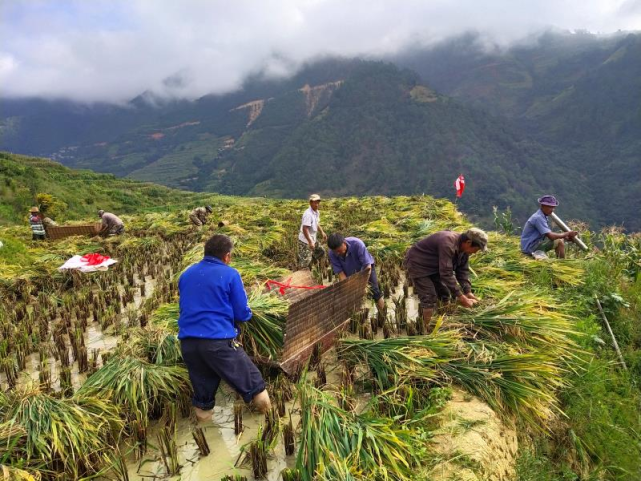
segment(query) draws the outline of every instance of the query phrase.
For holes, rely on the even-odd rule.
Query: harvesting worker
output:
[[[215,395],[222,379],[232,387],[247,403],[251,402],[262,412],[268,411],[271,405],[264,381],[259,371],[236,339],[239,332],[236,323],[249,321],[253,316],[239,271],[230,266],[233,244],[228,236],[219,234],[212,237],[205,243],[204,258],[184,271],[178,281],[180,313],[178,323],[182,356],[187,367],[194,392],[192,401],[198,420],[205,421],[211,419],[215,402]]]
[[[356,273],[366,270],[370,271],[369,278],[369,287],[370,295],[375,302],[379,312],[383,311],[385,306],[383,297],[378,284],[374,263],[374,257],[370,254],[362,240],[356,237],[344,237],[339,233],[334,233],[329,236],[327,243],[329,248],[329,259],[335,274],[342,280]]]
[[[463,307],[472,308],[479,301],[472,292],[472,287],[469,278],[469,256],[487,248],[488,237],[485,232],[477,228],[472,228],[463,233],[448,231],[436,232],[413,245],[405,255],[405,266],[414,286],[414,291],[419,297],[425,333],[431,332],[432,319],[438,300],[449,301],[453,296]]]
[[[112,213],[106,212],[103,210],[99,210],[98,215],[101,219],[101,227],[98,233],[100,235],[107,236],[120,235],[124,233],[125,229],[124,223],[119,217]]]
[[[46,232],[43,217],[38,207],[32,207],[30,210],[29,221],[32,232],[32,240],[45,240],[46,236]]]
[[[536,258],[545,257],[540,251],[544,253],[554,249],[557,258],[565,258],[565,240],[573,241],[578,234],[576,231],[572,231],[561,233],[553,233],[548,221],[548,216],[552,213],[559,204],[556,198],[551,195],[544,195],[538,199],[539,209],[528,219],[523,228],[521,236],[521,251]]]
[[[319,209],[321,198],[318,194],[312,194],[309,198],[309,203],[310,207],[303,213],[298,239],[298,263],[300,268],[308,268],[313,260],[321,258],[325,254],[324,250],[317,241],[317,234],[319,231],[324,241],[328,239],[320,224],[320,214]]]
[[[205,205],[207,206],[194,208],[190,213],[189,218],[192,224],[199,227],[206,224],[208,216],[213,212],[211,205]]]

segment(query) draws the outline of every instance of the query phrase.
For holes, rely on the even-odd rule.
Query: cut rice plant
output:
[[[390,418],[379,418],[365,414],[361,415],[340,409],[331,395],[315,388],[304,380],[297,385],[301,408],[301,433],[296,465],[303,481],[311,481],[318,476],[322,478],[336,459],[344,460],[348,471],[355,473],[367,473],[369,479],[385,479],[408,480],[414,479],[414,469],[420,464],[422,447],[409,429],[397,426]]]
[[[156,326],[170,330],[174,333],[178,333],[179,304],[177,303],[167,303],[161,305],[154,310],[150,318],[150,322]]]
[[[130,434],[135,427],[141,429],[143,436],[151,418],[159,418],[166,404],[176,404],[182,412],[188,404],[191,393],[191,388],[187,371],[184,367],[157,365],[132,357],[119,357],[115,356],[88,379],[76,393],[77,398],[96,396],[107,399],[124,414]]]
[[[274,295],[255,290],[249,295],[248,299],[253,315],[252,320],[241,324],[240,340],[249,355],[260,357],[271,360],[277,360],[282,349],[284,341],[285,319],[288,311],[289,305],[286,301]]]
[[[105,445],[114,445],[119,442],[123,425],[119,415],[118,408],[102,396],[78,396],[66,399],[59,399],[35,390],[21,390],[10,393],[10,408],[6,415],[9,423],[25,430],[15,435],[24,438],[24,446],[21,450],[24,455],[25,462],[42,464],[44,470],[64,473],[70,479],[76,479],[99,472],[104,466],[105,460],[103,456]]]
[[[269,264],[267,264],[259,260],[245,257],[233,257],[231,266],[238,270],[246,286],[251,286],[272,279],[278,279],[290,274],[289,270]]]
[[[461,355],[458,349],[458,344],[462,342],[460,334],[454,331],[443,331],[431,336],[415,336],[373,340],[355,339],[340,339],[336,348],[338,358],[353,366],[363,362],[369,366],[381,390],[387,390],[396,385],[398,378],[410,373],[420,372],[422,379],[426,381],[438,377],[433,367],[439,363],[447,362]]]
[[[436,417],[451,398],[452,392],[450,388],[441,388],[429,382],[423,382],[407,383],[401,384],[381,393],[370,402],[371,410],[381,416],[389,417],[408,426],[417,425],[423,427],[429,423],[434,424]]]
[[[516,415],[536,431],[543,431],[550,428],[550,422],[561,413],[556,395],[557,390],[564,386],[563,371],[556,357],[541,353],[525,354],[514,354],[509,348],[496,344],[462,342],[460,334],[452,331],[429,336],[421,336],[371,341],[341,339],[338,350],[340,357],[352,363],[366,362],[379,384],[384,390],[402,384],[431,383],[445,386],[452,381],[485,401],[499,414],[505,416]]]
[[[445,381],[452,381],[483,400],[499,415],[515,415],[535,431],[543,432],[551,430],[553,421],[562,414],[556,394],[566,383],[563,379],[563,372],[554,359],[544,354],[501,354],[486,360],[456,360],[440,365],[439,369],[445,377]]]
[[[0,470],[2,474],[2,479],[6,481],[40,481],[42,478],[39,472],[31,472],[21,469],[13,467],[0,464]]]
[[[549,354],[553,352],[563,358],[569,358],[578,348],[571,336],[579,336],[572,326],[572,318],[562,312],[550,302],[546,298],[542,293],[534,291],[516,294],[512,292],[497,302],[491,303],[481,303],[481,307],[470,310],[458,310],[453,320],[454,326],[462,326],[471,333],[472,337],[476,340],[480,337],[498,342],[508,342],[514,345],[516,350],[533,346]]]
[[[147,327],[130,330],[118,345],[117,354],[121,356],[131,356],[143,359],[153,364],[166,365],[175,365],[182,362],[182,358],[179,340],[175,334],[164,329],[156,327],[149,326]]]

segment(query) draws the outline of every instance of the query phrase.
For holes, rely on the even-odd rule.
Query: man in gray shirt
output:
[[[486,250],[488,239],[486,232],[476,228],[472,228],[462,234],[450,231],[441,231],[433,234],[413,245],[408,251],[405,258],[405,266],[414,286],[414,290],[419,298],[421,306],[425,333],[429,333],[431,329],[432,318],[438,299],[449,299],[454,296],[461,305],[467,308],[473,307],[479,300],[472,293],[472,288],[469,278],[469,256],[481,250]]]

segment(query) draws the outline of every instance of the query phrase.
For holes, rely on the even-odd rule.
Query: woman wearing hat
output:
[[[560,204],[553,195],[544,195],[537,200],[541,208],[531,216],[526,223],[522,231],[521,240],[521,249],[523,253],[533,256],[537,258],[546,256],[539,255],[538,251],[546,252],[554,248],[557,258],[565,258],[565,240],[573,241],[577,234],[576,231],[557,233],[552,232],[548,222],[548,217],[555,209]]]
[[[43,218],[40,212],[38,207],[31,207],[30,212],[29,222],[32,230],[32,240],[45,240],[46,236],[46,233],[43,221]]]

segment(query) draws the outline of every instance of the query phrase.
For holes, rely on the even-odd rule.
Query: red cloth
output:
[[[465,189],[465,180],[463,175],[461,174],[456,180],[454,184],[455,188],[457,192],[456,196],[459,198],[461,197]]]
[[[82,256],[81,260],[91,266],[99,265],[110,258],[109,256],[104,256],[98,253],[90,253],[92,254],[87,254],[83,256]]]
[[[290,288],[305,289],[322,289],[328,286],[323,285],[309,286],[299,286],[291,285],[291,277],[283,283],[273,280],[269,280],[265,283],[268,290],[271,290],[273,286],[279,287],[279,293],[284,296],[286,289]]]

